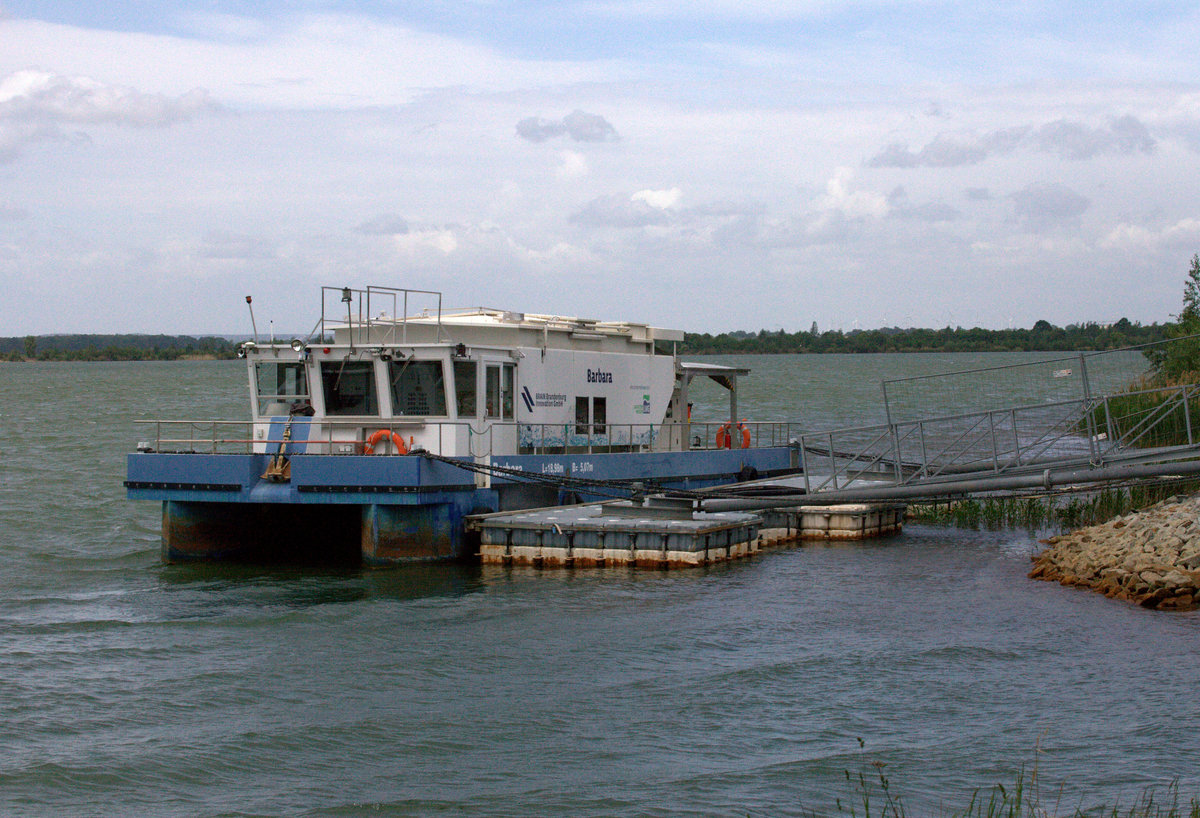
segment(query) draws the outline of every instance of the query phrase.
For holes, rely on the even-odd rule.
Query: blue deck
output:
[[[266,454],[210,454],[132,453],[127,456],[127,491],[129,499],[201,502],[308,503],[405,503],[404,496],[475,490],[474,473],[449,464],[416,456],[335,455],[292,455],[290,482],[273,483],[261,478],[272,458]],[[515,455],[494,457],[492,465],[545,477],[610,481],[642,481],[674,488],[694,488],[732,482],[745,467],[764,477],[789,472],[791,451],[786,447],[760,449],[566,455]],[[519,477],[493,476],[493,485],[498,488],[522,482]]]

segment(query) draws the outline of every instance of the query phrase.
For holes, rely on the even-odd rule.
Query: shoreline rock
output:
[[[1030,578],[1058,582],[1066,586],[1087,588],[1113,598],[1126,600],[1148,608],[1179,611],[1200,608],[1200,499],[1199,495],[1172,497],[1148,508],[1100,524],[1041,541],[1047,548],[1034,557]]]

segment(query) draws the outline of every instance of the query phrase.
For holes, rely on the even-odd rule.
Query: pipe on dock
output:
[[[1048,469],[1036,474],[1009,475],[947,481],[923,485],[891,486],[823,491],[812,494],[799,494],[788,497],[774,496],[755,499],[706,499],[699,502],[703,511],[727,511],[898,500],[929,499],[971,493],[1036,488],[1049,489],[1056,486],[1075,485],[1160,476],[1200,474],[1200,459],[1182,462],[1134,465],[1059,471]]]

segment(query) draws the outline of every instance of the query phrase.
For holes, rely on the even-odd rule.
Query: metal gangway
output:
[[[884,424],[802,433],[797,441],[804,453],[805,470],[802,481],[793,478],[786,486],[767,486],[758,492],[749,487],[701,502],[704,510],[717,510],[954,498],[987,493],[1034,493],[1200,474],[1200,373],[1173,383],[1153,374],[1151,362],[1167,344],[1200,341],[1194,336],[1106,352],[1088,352],[1036,361],[887,380],[882,383]]]

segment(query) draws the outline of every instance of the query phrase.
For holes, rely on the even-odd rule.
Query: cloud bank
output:
[[[620,139],[616,130],[603,116],[576,110],[559,120],[548,120],[536,117],[529,117],[518,122],[516,126],[517,136],[530,142],[539,143],[564,135],[577,142],[614,142]]]
[[[914,152],[903,142],[893,142],[866,162],[867,166],[875,168],[945,168],[979,164],[990,157],[1009,154],[1020,149],[1027,149],[1071,160],[1084,160],[1107,154],[1126,155],[1137,153],[1149,154],[1155,151],[1157,144],[1145,124],[1135,117],[1127,114],[1112,120],[1107,126],[1093,127],[1077,121],[1058,120],[1036,127],[1025,126],[999,129],[981,134],[956,134],[939,136]]]
[[[1069,224],[1075,224],[1091,205],[1090,199],[1063,185],[1055,183],[1048,184],[1031,184],[1011,194],[1014,205],[1015,216],[1030,232],[1040,232]]]
[[[81,134],[67,132],[66,126],[112,125],[139,128],[165,127],[220,109],[204,90],[197,89],[175,98],[139,92],[135,89],[102,83],[87,77],[64,76],[37,69],[25,69],[0,78],[0,160],[12,161],[24,146],[39,141],[85,139]]]
[[[1110,319],[1161,320],[1177,308],[1180,281],[1200,243],[1200,83],[1192,79],[1199,18],[1163,8],[1150,21],[1116,8],[1085,31],[1024,9],[1004,18],[962,6],[955,20],[985,25],[986,31],[949,31],[941,14],[906,14],[895,3],[751,2],[621,4],[629,15],[607,13],[594,3],[531,6],[450,0],[449,6],[339,4],[334,14],[291,6],[244,7],[242,14],[192,14],[168,3],[145,7],[133,27],[108,5],[60,4],[54,21],[0,17],[0,293],[0,320],[14,333],[72,330],[235,331],[244,324],[243,286],[275,305],[277,325],[310,326],[308,288],[376,283],[452,292],[455,301],[709,329],[948,323],[999,325]],[[89,294],[33,316],[26,296],[67,276]],[[690,297],[729,285],[739,281],[738,300]]]

